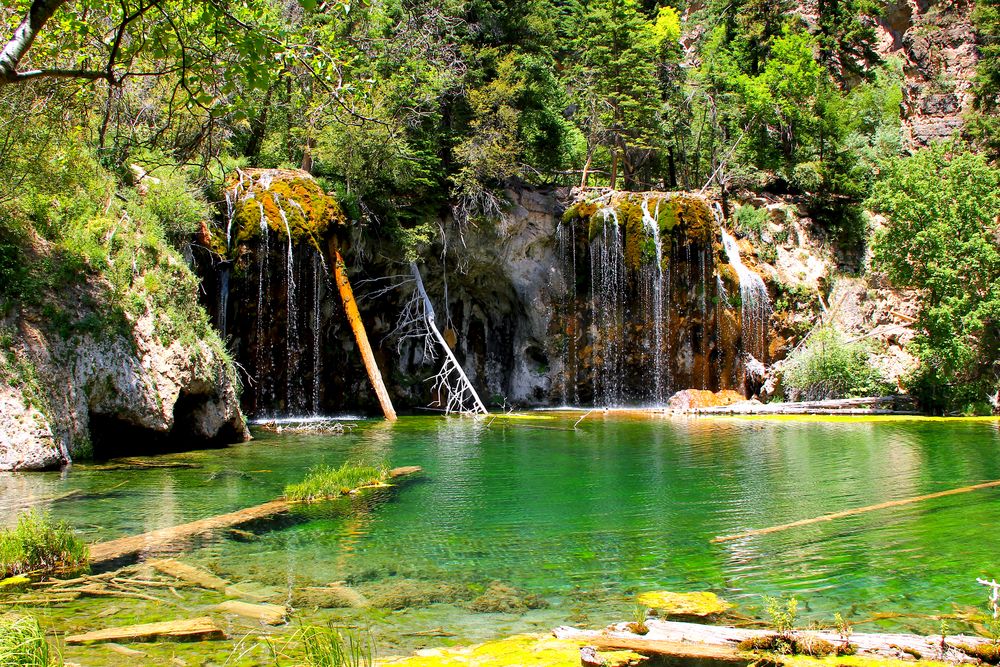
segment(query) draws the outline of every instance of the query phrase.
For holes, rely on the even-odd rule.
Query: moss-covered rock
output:
[[[294,243],[308,243],[318,248],[322,240],[337,227],[346,225],[346,217],[335,199],[325,193],[313,177],[304,171],[280,169],[250,169],[236,171],[227,178],[226,191],[231,213],[232,227],[228,233],[239,245],[260,236],[263,221],[271,231],[281,236],[291,236]]]
[[[548,606],[548,602],[539,596],[501,582],[494,581],[487,588],[485,592],[470,603],[470,609],[482,613],[523,613],[531,609],[543,608]]]
[[[436,603],[448,603],[468,599],[471,595],[467,588],[438,581],[428,581],[416,579],[388,579],[365,587],[362,591],[374,607],[393,610],[426,607]]]
[[[709,592],[679,593],[667,591],[654,591],[640,594],[637,599],[639,604],[655,611],[662,617],[706,617],[721,614],[731,609],[733,605],[723,600],[713,593]]]

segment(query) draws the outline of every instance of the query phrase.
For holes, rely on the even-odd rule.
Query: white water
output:
[[[599,343],[600,367],[594,366],[594,403],[603,406],[616,406],[622,403],[624,340],[625,266],[622,233],[616,211],[610,207],[604,207],[597,212],[603,217],[602,233],[591,244],[592,308],[592,340]]]
[[[663,370],[665,365],[663,352],[664,344],[664,305],[663,294],[664,280],[662,243],[658,223],[660,201],[658,199],[652,215],[648,206],[648,197],[644,197],[641,206],[643,217],[643,223],[654,243],[656,262],[653,268],[652,286],[651,290],[653,333],[650,343],[653,354],[652,372],[653,376],[653,404],[661,404],[665,398],[664,393]]]
[[[721,232],[727,259],[737,273],[740,284],[742,327],[742,338],[745,352],[760,360],[765,359],[766,335],[766,326],[772,310],[768,292],[761,277],[743,264],[736,240],[723,229]]]

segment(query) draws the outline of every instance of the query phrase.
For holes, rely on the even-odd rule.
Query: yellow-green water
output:
[[[81,488],[90,495],[43,503],[93,542],[143,532],[253,505],[278,496],[286,483],[300,479],[311,465],[354,459],[424,467],[427,476],[386,494],[309,508],[282,524],[256,526],[259,540],[244,542],[221,538],[201,545],[183,558],[281,598],[302,587],[342,580],[368,594],[404,579],[465,590],[456,602],[389,610],[296,610],[293,621],[373,624],[384,652],[405,652],[417,647],[476,641],[521,631],[541,631],[565,623],[596,626],[631,617],[635,593],[647,590],[711,590],[737,604],[741,612],[761,616],[760,595],[795,595],[800,601],[800,623],[830,621],[838,611],[861,631],[892,628],[939,632],[940,623],[919,617],[984,606],[986,594],[974,578],[1000,576],[1000,490],[978,491],[721,544],[710,543],[713,537],[1000,478],[1000,427],[996,421],[664,419],[592,413],[573,430],[579,414],[541,413],[526,419],[403,418],[397,423],[363,422],[341,437],[258,433],[254,442],[229,448],[157,457],[156,461],[192,463],[195,468],[109,471],[82,464],[62,473],[8,474],[0,478],[0,517],[8,524],[16,517],[15,505]],[[168,606],[123,600],[85,600],[37,611],[58,632],[198,615],[223,597],[187,589]],[[521,614],[484,614],[468,610],[468,602],[491,581],[502,581],[545,597],[550,607]],[[66,651],[79,664],[126,664],[128,659],[97,647]],[[199,650],[199,660],[223,665],[231,645]],[[905,616],[863,625],[876,612],[899,612]],[[230,619],[230,630],[237,636],[257,626]],[[439,628],[454,636],[430,637],[415,634]],[[172,644],[161,651],[188,652],[196,648]],[[113,604],[120,611],[99,617]]]

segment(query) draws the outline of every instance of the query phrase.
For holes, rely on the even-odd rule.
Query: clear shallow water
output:
[[[830,620],[837,611],[857,624],[879,611],[919,615],[953,613],[956,607],[981,606],[987,596],[974,578],[1000,576],[1000,490],[985,490],[714,545],[713,537],[1000,478],[1000,426],[995,422],[932,421],[828,422],[640,418],[590,415],[573,431],[578,415],[542,414],[487,424],[459,418],[403,417],[396,425],[366,421],[340,436],[257,433],[256,441],[231,448],[157,457],[156,462],[189,462],[198,468],[113,471],[80,464],[65,472],[0,476],[0,518],[13,522],[18,504],[79,489],[91,494],[45,504],[93,541],[146,531],[248,506],[274,498],[288,482],[299,480],[311,465],[357,459],[423,466],[427,476],[382,497],[310,508],[293,523],[265,531],[254,542],[215,541],[184,557],[235,579],[259,582],[281,590],[345,579],[363,587],[394,576],[476,587],[498,579],[546,597],[552,607],[522,615],[476,614],[459,605],[444,604],[366,617],[385,630],[390,648],[457,643],[568,623],[597,626],[631,617],[635,592],[658,589],[715,591],[749,614],[760,614],[760,595],[794,595],[800,599],[801,622]],[[857,627],[938,631],[938,622],[904,616]],[[411,634],[439,626],[457,634],[448,640],[416,638]],[[352,620],[352,612],[329,610],[319,620]],[[54,624],[70,623],[71,613],[54,610]]]

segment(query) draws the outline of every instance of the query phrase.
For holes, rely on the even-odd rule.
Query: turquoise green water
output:
[[[591,415],[572,431],[577,415],[540,414],[528,419],[482,423],[460,418],[408,417],[393,425],[366,421],[344,436],[257,435],[256,441],[231,448],[157,457],[156,461],[189,462],[199,468],[103,472],[82,464],[64,472],[0,476],[0,515],[9,524],[16,504],[81,488],[91,494],[48,505],[93,541],[160,528],[270,500],[313,465],[355,459],[424,466],[426,477],[384,496],[314,508],[287,525],[259,529],[257,541],[216,540],[184,557],[234,579],[285,589],[344,580],[362,588],[403,577],[476,589],[493,580],[503,581],[546,597],[551,607],[521,615],[476,614],[461,604],[443,604],[367,617],[390,628],[388,645],[399,649],[488,638],[515,631],[545,629],[568,622],[593,626],[630,618],[635,592],[658,589],[715,591],[749,614],[760,614],[760,595],[794,595],[800,600],[801,622],[830,620],[837,611],[858,624],[880,611],[910,615],[858,627],[938,631],[939,624],[917,616],[949,613],[986,602],[976,576],[1000,576],[1000,490],[984,490],[717,545],[713,537],[1000,478],[1000,429],[996,422],[826,422],[644,419]],[[407,639],[412,633],[442,627],[457,635],[446,639]],[[70,623],[71,614],[55,610],[53,623]],[[316,612],[337,619],[354,612]]]

